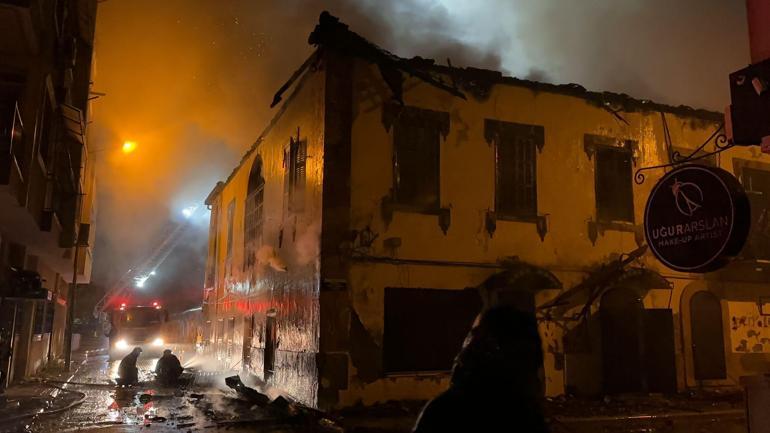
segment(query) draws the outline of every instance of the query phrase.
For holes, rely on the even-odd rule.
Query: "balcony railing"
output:
[[[4,109],[0,106],[0,143],[0,185],[7,185],[16,177],[19,181],[23,181],[23,176],[21,170],[20,161],[23,156],[23,144],[24,130],[18,105],[18,103],[13,102]]]
[[[81,176],[83,175],[85,136],[85,124],[81,110],[63,103],[60,107],[60,117],[56,117],[56,124],[50,126],[54,133],[48,146],[53,149],[53,160],[50,168],[43,214],[42,218],[41,229],[51,231],[55,226],[54,221],[59,222],[59,246],[65,248],[74,247],[79,231],[76,222],[79,203],[78,197],[82,190]]]

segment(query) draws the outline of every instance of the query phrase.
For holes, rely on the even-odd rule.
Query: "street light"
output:
[[[137,146],[136,142],[132,141],[125,141],[123,144],[121,149],[124,154],[128,154],[133,152],[137,147]]]
[[[197,206],[189,206],[185,208],[182,211],[183,216],[187,219],[190,219],[194,214],[197,209]]]

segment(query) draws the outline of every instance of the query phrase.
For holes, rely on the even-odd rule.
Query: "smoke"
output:
[[[265,269],[268,267],[278,272],[286,272],[288,268],[283,259],[279,255],[273,246],[268,245],[264,245],[259,248],[256,255],[258,264]]]
[[[748,63],[744,2],[724,0],[585,0],[581,1],[545,0],[359,0],[287,0],[280,2],[261,0],[112,0],[99,3],[94,89],[107,95],[95,101],[91,143],[98,168],[99,205],[94,279],[108,285],[163,237],[164,225],[188,205],[201,203],[216,181],[226,177],[275,112],[268,108],[274,92],[312,51],[306,40],[321,11],[327,9],[368,39],[399,55],[433,57],[437,62],[502,70],[505,74],[559,83],[575,82],[594,90],[609,90],[677,105],[684,104],[720,110],[728,103],[727,73]],[[200,233],[184,247],[200,258],[177,263],[169,272],[180,277],[173,291],[201,288],[206,225],[200,224]],[[124,156],[118,149],[125,139],[137,142],[136,152]]]
[[[746,65],[749,61],[745,9],[745,2],[724,0],[617,0],[613,1],[591,0],[572,2],[553,0],[521,0],[511,35],[518,39],[526,61],[522,64],[509,57],[504,57],[504,65],[519,73],[525,68],[538,67],[558,82],[577,82],[590,89],[614,91],[676,105],[683,104],[722,111],[729,102],[728,74]]]

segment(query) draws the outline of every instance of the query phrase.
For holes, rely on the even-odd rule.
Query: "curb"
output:
[[[644,420],[704,417],[715,416],[736,416],[746,418],[746,413],[745,409],[727,409],[725,410],[708,411],[698,412],[694,411],[671,413],[652,414],[630,415],[606,416],[580,417],[564,417],[558,416],[552,417],[557,421],[563,423],[577,423],[600,422],[625,421]]]

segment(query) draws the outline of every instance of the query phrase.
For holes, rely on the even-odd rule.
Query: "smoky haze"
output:
[[[107,95],[96,100],[90,145],[96,160],[99,192],[97,238],[94,281],[109,285],[161,240],[168,220],[178,220],[182,208],[202,202],[217,180],[224,179],[272,116],[269,106],[273,93],[312,51],[306,41],[322,10],[330,10],[355,31],[398,55],[436,58],[436,62],[496,69],[510,75],[558,83],[576,82],[592,90],[608,90],[676,105],[682,104],[721,110],[728,102],[727,74],[748,63],[748,46],[744,3],[736,0],[478,0],[362,0],[310,1],[212,0],[110,0],[99,3],[94,89]],[[205,217],[162,269],[164,277],[148,283],[148,296],[168,297],[172,292],[182,308],[194,306],[201,298],[207,224]],[[125,140],[136,141],[137,151],[124,156],[119,148]]]

